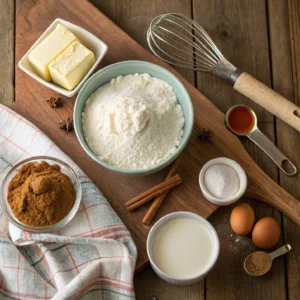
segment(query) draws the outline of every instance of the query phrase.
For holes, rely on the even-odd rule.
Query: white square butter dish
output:
[[[57,18],[53,22],[26,53],[19,62],[18,65],[23,71],[42,84],[55,91],[67,97],[71,97],[77,94],[83,84],[92,73],[102,60],[108,49],[107,45],[94,35],[86,30],[80,27],[62,19]],[[95,62],[89,71],[73,90],[70,91],[58,85],[53,82],[48,82],[41,78],[36,72],[32,66],[29,61],[29,53],[40,43],[55,29],[58,24],[62,25],[69,30],[79,39],[81,43],[94,53],[95,57]]]

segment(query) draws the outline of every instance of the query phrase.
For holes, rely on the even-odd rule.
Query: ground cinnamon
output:
[[[250,273],[254,275],[260,275],[266,273],[269,269],[271,264],[271,260],[268,254],[264,252],[260,251],[256,252],[254,252],[246,261],[246,266],[245,266]]]
[[[76,197],[76,192],[70,178],[60,170],[60,166],[56,165],[51,165],[46,162],[39,163],[28,163],[22,166],[16,176],[11,181],[8,188],[8,202],[14,214],[19,221],[27,225],[37,227],[42,227],[52,225],[58,222],[68,214],[74,205]]]

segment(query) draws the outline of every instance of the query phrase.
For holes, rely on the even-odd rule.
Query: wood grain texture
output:
[[[223,53],[230,61],[243,70],[248,71],[254,76],[271,86],[269,67],[269,55],[266,12],[264,1],[237,1],[231,0],[224,2],[220,5],[220,1],[205,1],[195,0],[194,5],[194,17],[209,33]],[[284,260],[274,263],[274,269],[264,278],[257,280],[248,276],[243,270],[243,261],[246,256],[257,249],[252,243],[251,236],[241,237],[236,236],[230,228],[229,219],[231,211],[235,205],[217,210],[209,219],[217,230],[221,244],[221,250],[218,262],[216,266],[206,279],[206,299],[285,299],[285,287]],[[248,105],[256,110],[258,117],[259,127],[271,140],[275,142],[274,127],[274,118],[268,113],[241,95],[234,91],[231,85],[209,74],[197,73],[197,80],[198,86],[205,95],[209,95],[210,100],[224,112],[228,110],[231,106],[239,103]],[[278,178],[278,170],[275,164],[252,142],[244,137],[241,141],[254,160],[276,182]],[[241,201],[245,201],[254,209],[257,220],[264,216],[274,216],[281,224],[281,214],[276,210],[265,204],[245,198]]]
[[[0,8],[0,51],[1,55],[0,66],[1,71],[0,74],[0,102],[7,105],[14,101],[14,68],[12,67],[14,64],[14,12],[14,0],[1,0],[0,3],[1,7]]]
[[[298,0],[288,0],[288,11],[290,31],[291,50],[292,62],[293,77],[294,93],[294,100],[299,106],[300,100],[300,24],[300,6]]]
[[[156,0],[152,1],[144,0],[123,0],[118,2],[118,11],[117,24],[127,33],[146,49],[149,50],[146,38],[146,34],[150,24],[153,18],[161,14],[172,12],[177,13],[181,13],[191,17],[192,9],[190,0],[180,0],[162,1]],[[178,68],[175,68],[180,74],[192,84],[196,83],[195,82],[195,75],[193,71],[186,70]]]
[[[203,285],[204,281],[188,286],[175,286],[163,281],[155,274],[153,270],[149,267],[144,270],[135,276],[134,282],[135,284],[136,299],[141,300],[150,300],[153,295],[157,296],[158,300],[205,300],[205,290]]]
[[[15,19],[16,17],[16,16],[19,10],[25,1],[28,2],[32,0],[15,0]],[[14,23],[15,25],[15,21],[14,19]]]
[[[52,20],[58,16],[71,21],[86,28],[100,36],[108,45],[110,49],[115,49],[116,52],[121,53],[118,58],[111,50],[105,58],[104,64],[109,64],[118,60],[123,60],[135,58],[143,58],[138,51],[140,46],[133,41],[124,33],[120,31],[115,32],[112,36],[113,23],[109,20],[101,17],[103,15],[94,9],[89,3],[86,3],[86,10],[82,13],[83,5],[79,10],[73,9],[73,11],[65,8],[65,2],[55,2],[55,8],[51,8],[51,1],[43,2],[29,3],[26,2],[19,12],[17,20],[17,27],[22,28],[26,31],[36,29],[34,36],[28,36],[26,42],[21,38],[22,34],[17,34],[17,40],[16,55],[20,58],[23,53],[19,54],[20,47],[24,47],[28,49],[37,37],[42,33]],[[140,267],[147,259],[145,251],[145,242],[147,233],[149,229],[145,226],[140,226],[142,218],[148,207],[143,207],[137,212],[129,214],[123,204],[126,200],[147,188],[161,181],[165,176],[167,170],[163,171],[159,175],[142,178],[138,180],[125,178],[106,171],[99,166],[96,166],[91,160],[87,159],[82,168],[86,171],[94,169],[93,175],[90,176],[98,185],[108,199],[115,199],[116,203],[112,205],[126,224],[132,223],[132,235],[136,242],[138,249],[141,249],[137,266]],[[27,115],[29,119],[34,120],[36,116],[39,122],[33,121],[40,126],[54,140],[60,139],[65,141],[63,149],[77,161],[82,161],[82,157],[87,158],[81,149],[78,148],[79,152],[75,151],[77,142],[74,135],[67,135],[63,132],[58,130],[55,122],[72,114],[74,99],[65,101],[64,109],[54,111],[47,108],[44,103],[45,99],[56,94],[40,85],[32,87],[37,83],[27,76],[17,69],[17,81],[22,81],[22,78],[26,78],[18,90],[19,99],[23,98],[23,92],[31,87],[33,88],[31,94],[36,100],[31,104],[31,108],[25,105],[18,110],[18,104],[14,107],[21,113]],[[181,200],[181,209],[197,211],[201,214],[206,215],[211,213],[216,207],[206,201],[195,203],[198,208],[194,208],[189,204],[193,202],[191,198],[190,201],[185,202]],[[176,205],[162,206],[157,218],[165,214],[169,211],[176,210]],[[40,15],[36,12],[41,8],[41,15],[48,15],[49,22],[39,22],[36,18]],[[185,194],[185,191],[178,193],[179,192],[170,194],[169,200],[176,199],[181,199],[181,193]],[[186,178],[190,176],[189,166],[188,165],[180,171],[181,176],[184,172]],[[80,20],[82,15],[87,15],[90,20],[86,25],[84,19]],[[114,189],[111,185],[117,183],[124,188],[118,189]],[[193,184],[194,188],[198,187],[196,174]],[[122,52],[114,46],[122,43]],[[47,120],[48,125],[41,126],[42,120]],[[131,45],[127,46],[124,40],[129,39]],[[95,29],[94,23],[99,22],[99,27]],[[26,24],[19,25],[19,19]],[[121,39],[118,35],[119,32],[122,34]],[[95,14],[100,19],[95,19]],[[194,163],[191,159],[190,165]]]
[[[116,23],[117,23],[117,0],[90,0],[91,3],[101,11],[109,18]]]
[[[254,76],[259,80],[270,87],[269,59],[268,36],[267,27],[265,1],[263,0],[244,1],[234,0],[223,1],[215,0],[208,1],[202,0],[194,0],[194,18],[209,34],[217,46],[223,54],[232,64]],[[197,75],[197,87],[224,112],[233,104],[244,103],[254,109],[259,119],[265,122],[273,122],[273,116],[240,94],[232,91],[232,86],[222,79],[218,78],[214,75],[198,72]]]
[[[176,12],[191,16],[192,9],[190,0],[175,0],[163,2],[159,0],[148,1],[132,0],[124,0],[118,2],[118,20],[117,24],[126,32],[145,48],[149,50],[146,40],[146,33],[150,23],[153,18],[158,15],[169,12]],[[204,280],[190,287],[175,287],[161,280],[149,267],[141,272],[136,276],[134,281],[135,285],[137,299],[143,299],[148,300],[151,295],[155,295],[159,297],[159,299],[179,299],[200,300],[204,299]],[[181,75],[191,83],[194,84],[195,80],[195,72],[177,69]],[[168,205],[169,197],[167,197],[162,206]],[[157,215],[153,222],[157,220]]]
[[[194,19],[208,31],[208,32],[222,52],[230,61],[242,70],[245,70],[267,85],[271,86],[270,72],[268,39],[265,1],[260,0],[248,1],[229,0],[221,4],[218,0],[209,1],[201,0],[196,0],[194,3]],[[249,106],[256,111],[259,127],[263,123],[270,123],[271,125],[266,127],[268,132],[263,131],[271,140],[275,140],[274,129],[274,117],[269,113],[240,94],[233,90],[232,86],[223,80],[213,75],[199,72],[197,74],[197,87],[205,95],[221,110],[225,113],[232,105],[239,104],[244,104]],[[277,170],[270,158],[265,154],[254,144],[246,138],[240,139],[247,150],[263,170],[276,181],[277,178],[273,177]]]
[[[297,35],[297,27],[299,30],[299,0],[290,1],[284,0],[268,0],[271,42],[273,86],[281,94],[299,105],[299,76],[300,72],[295,55],[297,52],[299,61],[299,35]],[[222,249],[218,263],[221,267],[214,271],[214,275],[209,277],[210,283],[207,290],[208,297],[214,295],[216,299],[244,299],[247,292],[247,284],[249,277],[239,278],[242,273],[240,266],[243,257],[253,249],[249,238],[241,239],[233,235],[225,220],[231,211],[230,207],[220,209],[209,219],[217,229],[221,242]],[[146,299],[155,294],[161,299],[204,299],[204,290],[195,285],[188,287],[175,287],[161,281],[149,267],[135,277],[135,284],[137,292],[137,299]],[[286,218],[284,218],[284,229],[285,241],[292,243],[293,249],[286,257],[287,263],[286,275],[288,279],[286,292],[289,299],[299,299],[300,289],[300,261],[299,228]],[[224,81],[214,82],[208,80],[214,80],[212,76],[203,74],[203,78],[210,78],[202,84],[201,91],[210,97],[218,107],[225,111],[230,105],[240,103],[244,100],[247,105],[247,99],[240,96],[236,93],[232,96],[232,88],[226,84],[220,88]],[[232,37],[224,31],[220,38],[225,42],[224,54],[240,67],[254,75],[261,80],[266,77],[265,84],[270,78],[259,72],[265,68],[261,65],[262,61],[259,57],[259,64],[252,60],[244,59],[244,55],[252,57],[252,52],[248,51],[244,53],[227,47],[228,43],[232,44]],[[278,144],[285,153],[299,166],[299,135],[285,124],[281,126],[277,123]],[[278,172],[254,144],[245,139],[242,143],[253,158],[268,175],[275,179]],[[299,177],[290,178],[281,176],[280,182],[286,190],[299,199]],[[92,0],[94,4],[102,9],[104,13],[114,20],[112,7],[118,1],[114,0]],[[246,299],[257,299],[258,290],[267,287],[264,282],[260,285],[261,279],[258,279],[250,292],[246,295]],[[250,201],[260,216],[271,213],[271,208],[258,202]],[[224,29],[231,28],[234,33],[234,27],[241,25],[241,21],[226,15],[227,21],[218,20],[226,25]],[[273,123],[259,125],[262,131],[274,140],[274,132]],[[284,258],[275,261],[271,273],[284,272],[280,266]],[[206,10],[203,16],[204,20],[209,19],[212,24],[215,20],[211,10]],[[172,11],[173,0],[168,0],[163,3],[165,9]],[[159,13],[161,3],[157,2],[150,7]],[[264,25],[260,23],[258,25],[254,24],[256,31],[265,31]],[[278,280],[268,277],[267,279],[276,287]],[[16,0],[16,11],[18,11],[19,5],[24,0]],[[275,299],[279,299],[285,289],[281,291]],[[207,3],[202,3],[201,10],[206,8]],[[0,87],[2,82],[8,79],[0,77]],[[256,16],[255,21],[260,20],[262,16]],[[290,32],[294,40],[298,38],[298,42],[290,39]],[[257,45],[261,50],[262,46],[258,40]],[[131,30],[140,31],[132,25]],[[222,4],[213,11],[218,12]],[[3,49],[4,57],[7,50]],[[259,120],[266,121],[260,116]],[[271,299],[269,296],[262,299]],[[239,40],[234,45],[239,45]],[[0,98],[0,103],[5,99]],[[257,35],[251,32],[251,36]],[[230,58],[232,50],[234,54]],[[262,56],[266,56],[263,50]],[[236,97],[241,97],[238,101]],[[242,29],[246,32],[247,28]],[[26,0],[27,3],[32,1]]]
[[[285,299],[285,278],[284,259],[279,260],[274,262],[271,272],[261,278],[254,278],[247,275],[243,270],[243,260],[251,253],[258,250],[254,245],[251,238],[251,234],[244,237],[237,236],[231,229],[229,222],[230,214],[235,205],[236,204],[217,210],[209,219],[217,231],[220,239],[221,249],[219,258],[216,266],[206,279],[206,299],[212,300],[227,299],[252,299]],[[263,217],[268,216],[274,217],[281,225],[281,214],[275,209],[267,205],[257,201],[244,197],[240,202],[247,202],[253,209],[255,213],[255,219],[258,220]],[[272,178],[276,181],[277,175],[277,168],[272,164],[268,164],[255,145],[251,141],[248,150],[258,163],[265,166]],[[261,123],[260,128],[264,132],[274,141],[272,137],[274,130],[273,124],[269,123]],[[282,238],[277,245],[280,246],[283,242]],[[222,289],[222,293],[218,292]]]
[[[274,199],[279,201],[278,195],[283,198],[290,197],[262,172],[254,163],[242,146],[238,139],[225,129],[224,122],[224,115],[209,101],[174,70],[151,55],[90,4],[84,1],[77,0],[68,5],[68,1],[37,1],[24,5],[19,11],[17,19],[16,48],[17,61],[52,21],[55,17],[60,17],[82,26],[96,35],[100,36],[108,45],[110,50],[104,60],[102,66],[118,61],[132,59],[142,59],[159,64],[169,69],[180,78],[190,93],[193,102],[195,113],[195,132],[183,154],[183,159],[185,163],[180,166],[179,172],[185,183],[173,192],[167,206],[163,206],[158,217],[173,211],[183,210],[194,211],[206,217],[217,208],[205,200],[199,192],[199,188],[197,180],[200,168],[207,160],[222,155],[235,159],[245,168],[249,178],[249,190],[258,197],[263,196],[270,190],[276,191],[277,195]],[[49,96],[55,96],[53,92],[43,87],[21,71],[17,69],[16,76],[17,85],[16,94],[17,102],[12,107],[33,122],[67,153],[71,156],[99,187],[130,230],[137,245],[139,252],[138,268],[148,261],[145,250],[145,240],[149,229],[140,225],[142,217],[147,209],[146,207],[129,215],[123,203],[137,193],[162,180],[166,174],[166,170],[152,176],[137,179],[125,178],[109,172],[88,159],[81,149],[74,135],[63,132],[58,130],[55,121],[72,114],[74,99],[66,100],[63,109],[54,111],[47,107],[44,102]],[[210,143],[200,146],[196,137],[196,130],[206,126],[210,127],[213,136]],[[122,51],[116,46],[122,43]]]
[[[279,0],[273,1],[268,1],[269,13],[270,41],[272,60],[272,70],[273,84],[274,88],[284,96],[291,100],[298,105],[300,100],[299,94],[300,86],[300,32],[299,28],[300,20],[300,9],[298,1]],[[292,245],[293,249],[285,258],[287,263],[286,267],[288,294],[289,299],[299,299],[300,291],[300,229],[284,217],[284,241]],[[284,152],[289,154],[290,158],[299,168],[300,164],[300,159],[299,155],[300,149],[300,142],[299,133],[285,124],[282,120],[277,120],[277,139],[278,145]],[[299,184],[300,178],[300,172],[297,175],[291,178],[280,176],[280,184],[296,198],[300,199],[300,188]]]

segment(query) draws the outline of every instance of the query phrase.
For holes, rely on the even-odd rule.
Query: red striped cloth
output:
[[[0,184],[11,166],[22,160],[31,156],[46,155],[58,158],[68,163],[75,171],[80,179],[83,193],[81,205],[74,219],[58,232],[50,234],[36,234],[22,231],[10,224],[0,209],[0,299],[126,299],[135,298],[133,284],[133,275],[137,254],[135,245],[127,229],[98,189],[73,161],[69,158],[39,130],[29,122],[11,110],[0,105]]]

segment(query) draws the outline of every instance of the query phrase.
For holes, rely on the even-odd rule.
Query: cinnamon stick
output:
[[[167,180],[151,188],[137,196],[130,200],[125,203],[125,204],[129,210],[133,210],[141,205],[146,203],[153,199],[154,198],[164,193],[170,189],[181,183],[182,181],[179,175],[177,174]]]
[[[171,184],[179,180],[180,180],[180,176],[177,174],[167,180],[147,190],[135,197],[125,203],[125,204],[127,207],[142,199],[166,186]]]
[[[165,198],[168,193],[168,191],[167,191],[156,198],[151,205],[149,209],[144,217],[142,221],[143,223],[149,225],[151,222],[156,213],[163,202]],[[180,164],[181,160],[180,158],[177,158],[173,164],[168,174],[167,175],[165,180],[167,180],[173,176],[176,172]]]
[[[159,195],[160,195],[169,191],[169,190],[182,183],[181,177],[180,180],[176,181],[173,183],[164,187],[157,191],[140,200],[129,206],[127,206],[128,211],[132,211],[136,209],[141,206],[150,201]]]

